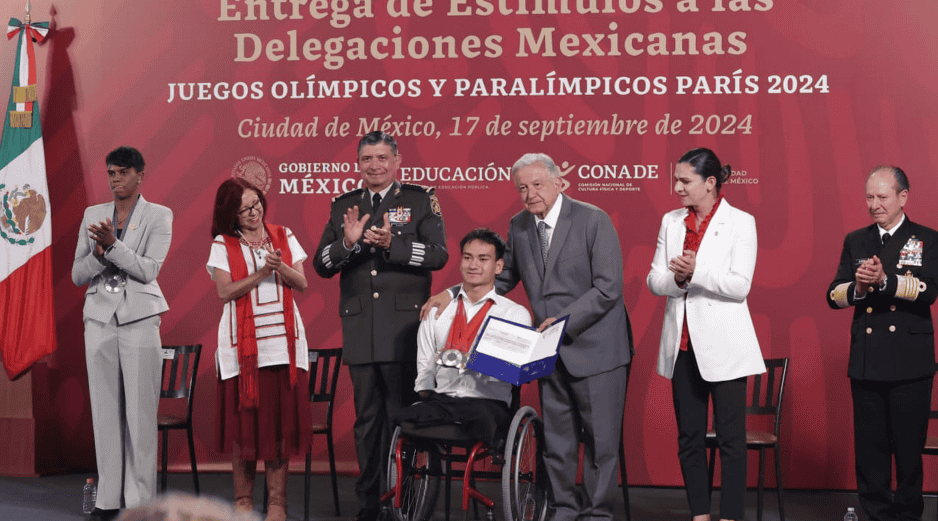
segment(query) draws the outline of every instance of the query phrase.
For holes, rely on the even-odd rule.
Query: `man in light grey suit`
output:
[[[625,398],[627,367],[631,360],[631,332],[623,298],[623,264],[618,236],[608,215],[599,208],[562,195],[560,172],[551,158],[544,154],[526,154],[512,166],[513,179],[526,209],[511,219],[505,256],[505,268],[496,278],[496,291],[503,296],[521,281],[533,310],[534,322],[541,330],[563,316],[570,315],[554,373],[539,380],[541,406],[545,424],[545,462],[553,493],[552,520],[557,521],[612,519],[616,500],[618,451]],[[584,443],[583,496],[578,495],[575,488],[580,442]],[[428,303],[427,308],[440,303],[439,295]]]
[[[138,191],[144,178],[144,159],[135,148],[121,147],[109,153],[106,159],[109,183],[115,201],[86,208],[80,230],[72,271],[73,282],[79,286],[88,285],[83,309],[86,358],[99,479],[96,506],[90,519],[113,519],[119,512],[122,498],[125,507],[132,508],[149,502],[156,493],[157,455],[157,408],[161,383],[160,314],[169,309],[156,279],[170,246],[173,215],[169,208],[146,201]]]

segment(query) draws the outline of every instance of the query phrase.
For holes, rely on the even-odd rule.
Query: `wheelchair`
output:
[[[469,509],[471,500],[475,500],[486,508],[486,521],[495,521],[495,502],[475,488],[476,479],[501,481],[503,516],[504,521],[540,521],[546,518],[549,486],[542,456],[544,435],[542,420],[533,408],[525,406],[515,412],[504,440],[495,447],[488,447],[483,441],[473,442],[458,425],[416,426],[406,421],[396,428],[392,437],[387,469],[387,484],[389,489],[383,496],[384,518],[399,521],[428,521],[434,513],[441,478],[446,477],[446,519],[449,520],[450,482],[453,472],[451,463],[464,463],[462,487],[462,507],[467,521],[471,519]],[[474,467],[489,457],[492,466],[501,470],[479,470]],[[515,404],[520,402],[520,388],[516,387],[512,397]],[[453,448],[463,449],[454,454]]]

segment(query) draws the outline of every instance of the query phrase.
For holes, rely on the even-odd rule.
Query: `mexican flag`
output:
[[[48,22],[31,24],[27,11],[26,23],[11,18],[7,32],[8,39],[18,38],[10,99],[0,142],[0,346],[7,375],[12,379],[22,374],[37,361],[56,350],[53,306],[51,248],[51,218],[37,93],[34,43],[43,40],[48,31]]]

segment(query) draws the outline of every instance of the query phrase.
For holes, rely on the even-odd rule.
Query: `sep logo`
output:
[[[232,169],[231,173],[232,177],[239,177],[246,180],[255,186],[265,194],[268,192],[272,181],[271,170],[267,164],[262,158],[255,156],[245,156],[236,163]]]

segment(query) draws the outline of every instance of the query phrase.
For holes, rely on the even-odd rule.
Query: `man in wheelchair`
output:
[[[523,519],[540,520],[546,511],[547,482],[541,479],[539,440],[544,434],[539,416],[531,407],[518,408],[519,392],[510,384],[466,368],[469,351],[487,316],[494,316],[527,326],[531,324],[530,314],[525,308],[497,294],[494,289],[495,276],[504,268],[505,243],[494,231],[476,228],[462,239],[460,269],[463,281],[458,297],[450,302],[439,317],[433,311],[421,322],[418,334],[417,375],[415,388],[422,400],[400,411],[393,420],[398,426],[392,441],[388,469],[388,491],[384,496],[390,518],[400,521],[423,521],[432,517],[441,470],[441,459],[464,462],[462,509],[468,512],[470,498],[479,501],[488,509],[487,519],[494,519],[494,502],[474,488],[475,477],[501,478],[505,520]],[[473,470],[473,463],[489,456],[503,468],[498,472]],[[449,452],[454,445],[467,450],[462,460]]]
[[[502,259],[506,246],[500,236],[491,230],[480,228],[470,232],[460,241],[461,253],[460,269],[463,281],[458,297],[449,303],[439,318],[432,312],[420,325],[418,334],[417,375],[415,388],[422,400],[404,409],[395,417],[396,424],[407,422],[417,427],[444,425],[460,425],[466,435],[474,441],[482,441],[494,448],[504,437],[512,418],[512,385],[467,368],[469,351],[486,317],[494,316],[527,326],[531,324],[530,313],[523,307],[494,292],[495,276],[503,269],[504,263]]]

